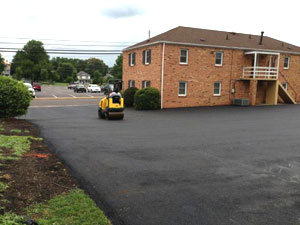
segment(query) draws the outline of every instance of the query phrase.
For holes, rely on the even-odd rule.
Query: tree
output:
[[[85,71],[86,72],[92,75],[92,79],[95,72],[98,71],[101,73],[99,74],[105,75],[108,71],[108,66],[100,59],[95,58],[91,58],[87,60],[87,63]]]
[[[49,61],[49,57],[46,52],[43,46],[43,43],[39,41],[31,40],[24,46],[23,50],[27,58],[33,62],[35,64],[46,63]]]
[[[11,73],[14,74],[16,73],[16,68],[20,66],[25,57],[25,55],[23,51],[17,51],[17,52],[13,58],[11,68]]]
[[[64,81],[67,82],[67,81],[71,82],[75,80],[77,72],[74,66],[70,63],[62,63],[58,65],[57,73],[58,73],[60,77],[60,81]]]
[[[41,69],[41,80],[46,81],[48,80],[49,76],[48,70],[46,69]]]
[[[111,74],[115,76],[114,77],[118,79],[122,79],[122,64],[123,58],[121,54],[116,60],[114,66],[112,67]]]
[[[93,83],[95,84],[99,84],[100,83],[100,79],[101,73],[99,71],[95,71],[93,75]]]
[[[17,67],[15,73],[13,74],[13,78],[17,80],[21,80],[23,76],[23,73],[21,67]]]
[[[85,71],[87,64],[87,60],[78,59],[70,58],[58,57],[54,57],[56,58],[52,58],[50,62],[54,70],[58,70],[57,69],[59,65],[59,64],[64,63],[70,63],[75,67],[77,71]]]
[[[53,70],[49,72],[48,76],[48,80],[51,82],[59,81],[60,77],[58,73],[54,70]]]
[[[17,52],[13,59],[12,64],[12,73],[14,74],[19,66],[18,73],[18,77],[21,73],[23,78],[30,78],[32,82],[35,81],[39,81],[41,78],[41,70],[43,69],[47,69],[48,67],[49,61],[49,57],[46,52],[43,46],[43,43],[39,41],[31,40],[24,46],[22,50]]]
[[[3,59],[0,53],[0,75],[2,73],[5,67],[4,61],[4,57]]]

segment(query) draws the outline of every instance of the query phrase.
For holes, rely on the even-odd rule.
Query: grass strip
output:
[[[0,131],[5,131],[5,128],[3,127],[3,123],[4,122],[0,123]]]
[[[9,131],[11,132],[16,133],[20,133],[23,132],[19,129],[13,129],[11,130]]]
[[[5,213],[4,215],[0,215],[0,224],[3,225],[22,225],[26,224],[24,218],[21,216],[19,216],[13,213]]]
[[[66,194],[60,195],[52,199],[46,204],[42,203],[40,204],[34,205],[26,209],[27,214],[39,224],[44,225],[103,225],[111,225],[111,223],[106,217],[102,211],[98,208],[91,198],[87,195],[80,189],[75,189]]]
[[[0,135],[0,156],[0,160],[17,160],[24,154],[30,150],[31,140],[36,140],[40,141],[43,139],[41,138],[37,138],[29,136],[12,136]],[[5,148],[12,151],[12,153],[8,155],[4,155],[3,149],[1,149],[1,148]]]

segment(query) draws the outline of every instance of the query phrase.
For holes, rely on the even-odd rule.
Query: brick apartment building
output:
[[[178,27],[147,40],[124,49],[123,54],[123,89],[134,86],[140,89],[149,86],[159,89],[161,93],[162,108],[188,107],[222,105],[230,105],[242,99],[248,101],[250,105],[261,104],[275,105],[279,102],[294,103],[300,100],[300,47],[295,46],[263,35],[255,35],[199,29],[184,27]]]

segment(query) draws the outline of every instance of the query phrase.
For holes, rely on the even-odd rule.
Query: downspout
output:
[[[165,47],[165,42],[163,42],[162,56],[161,69],[161,109],[163,109],[163,94],[164,88],[163,90],[164,82],[164,63]]]
[[[232,104],[232,100],[235,96],[235,81],[236,83],[235,79],[233,83],[232,81],[233,65],[233,57],[234,51],[232,50],[231,60],[231,64],[230,79],[230,83],[229,87],[230,85],[229,96],[229,102],[230,100]],[[231,91],[234,89],[234,92]]]

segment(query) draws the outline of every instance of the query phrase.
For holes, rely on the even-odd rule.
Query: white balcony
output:
[[[243,69],[243,73],[242,78],[245,79],[278,79],[278,67],[261,67],[257,66],[255,67],[244,67]]]
[[[249,79],[276,80],[278,79],[279,67],[280,57],[280,53],[276,52],[269,52],[255,51],[251,51],[249,52],[245,52],[245,54],[248,58],[250,55],[249,61],[252,57],[252,66],[250,67],[244,67],[243,69],[243,73],[242,78],[245,79]]]

